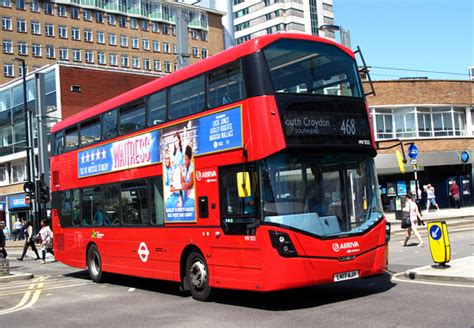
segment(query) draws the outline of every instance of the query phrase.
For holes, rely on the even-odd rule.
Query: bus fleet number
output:
[[[340,130],[341,130],[342,134],[349,135],[354,135],[356,134],[356,130],[355,121],[354,119],[345,119],[347,120],[343,120],[342,123]]]

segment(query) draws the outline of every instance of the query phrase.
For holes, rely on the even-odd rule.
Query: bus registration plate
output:
[[[357,270],[356,271],[352,271],[340,273],[334,274],[334,282],[342,281],[347,280],[354,279],[359,277],[359,274]]]

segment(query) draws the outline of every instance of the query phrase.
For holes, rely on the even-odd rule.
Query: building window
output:
[[[131,45],[132,49],[139,49],[138,40],[138,38],[134,37],[132,37],[131,40]]]
[[[171,71],[171,63],[168,61],[164,61],[164,65],[165,71],[166,73],[170,73]]]
[[[130,28],[134,29],[138,29],[138,23],[136,18],[130,18]]]
[[[192,31],[191,29],[191,35],[192,39],[197,40],[198,38],[198,33],[197,31],[193,29]]]
[[[197,58],[198,56],[199,58],[199,48],[197,47],[193,47],[192,49],[192,53],[193,57]]]
[[[26,8],[26,1],[24,0],[16,0],[16,9],[23,10],[27,9]]]
[[[119,26],[122,27],[126,27],[127,25],[127,20],[125,16],[120,16],[119,19]]]
[[[116,23],[115,16],[112,14],[108,14],[107,21],[108,19],[108,24],[111,25],[115,25]]]
[[[140,61],[139,57],[133,56],[132,59],[132,67],[135,68],[139,69],[140,67]]]
[[[45,35],[49,37],[54,37],[54,25],[52,24],[45,24]]]
[[[66,48],[59,48],[59,59],[62,60],[68,60],[68,49]]]
[[[163,42],[163,52],[166,53],[170,53],[170,46],[168,42]]]
[[[83,19],[86,21],[91,21],[92,19],[91,15],[91,11],[86,9],[84,9],[83,12]]]
[[[162,33],[167,35],[168,33],[169,35],[169,28],[168,24],[162,24]]]
[[[53,45],[47,45],[46,48],[46,58],[50,59],[54,59],[55,57],[55,49]]]
[[[98,32],[100,31],[96,32],[97,43],[100,44],[105,44],[105,36],[104,32]]]
[[[14,71],[13,64],[7,63],[8,64],[4,64],[4,76],[7,77],[14,77]]]
[[[143,39],[142,42],[142,46],[143,50],[145,50],[149,51],[150,49],[150,43],[148,39]]]
[[[85,59],[86,63],[94,63],[94,58],[93,51],[91,50],[86,50],[85,53]]]
[[[154,70],[157,71],[161,71],[161,61],[159,60],[154,60]]]
[[[202,53],[201,57],[203,58],[201,59],[204,59],[208,57],[208,50],[206,48],[202,48],[201,53]]]
[[[73,61],[78,62],[82,61],[81,60],[81,50],[79,49],[73,49],[72,52],[73,57]]]
[[[129,67],[129,59],[127,55],[121,55],[121,66],[124,67]]]
[[[18,67],[19,77],[22,77],[24,73],[22,64],[18,64]],[[28,72],[28,68],[29,67],[25,66],[26,71],[26,75]]]
[[[173,53],[176,54],[177,54],[177,45],[175,44],[173,44]],[[189,49],[188,50],[189,52]]]
[[[144,20],[142,20],[141,23],[141,29],[144,31],[148,31],[148,21]]]
[[[127,36],[125,36],[121,35],[120,38],[120,46],[123,47],[128,47],[128,40]]]
[[[109,54],[109,65],[112,66],[118,66],[118,58],[117,54]]]
[[[393,125],[392,109],[377,109],[375,113],[376,135],[378,139],[392,139],[394,130]]]
[[[11,0],[0,0],[0,6],[3,7],[10,7],[11,9]]]
[[[22,19],[17,19],[17,32],[26,33],[27,31],[26,25],[26,21]]]
[[[143,61],[143,68],[146,70],[151,70],[151,68],[150,59],[146,58],[144,58]]]
[[[0,164],[0,184],[4,184],[7,183],[7,174],[6,165],[4,164]]]
[[[160,42],[156,40],[154,40],[153,43],[153,51],[156,52],[160,52]]]
[[[205,31],[201,31],[201,40],[203,41],[207,41],[207,32]]]
[[[41,31],[40,22],[34,21],[32,23],[31,21],[31,26],[32,34],[36,35],[40,35],[41,33]]]
[[[159,24],[155,22],[152,22],[151,24],[151,28],[153,33],[158,33],[159,31]]]
[[[175,62],[173,63],[174,71],[176,71],[178,70],[178,62]]]
[[[93,42],[93,35],[92,30],[87,29],[87,30],[84,31],[84,41],[87,42]]]
[[[42,56],[41,45],[39,44],[32,44],[32,55],[35,57],[40,57]]]
[[[69,12],[71,12],[70,17],[73,19],[79,19],[79,9],[75,7],[71,7],[71,11]]]
[[[117,44],[117,42],[116,35],[111,33],[108,35],[109,45],[111,45],[116,46]]]
[[[59,5],[57,9],[58,16],[65,17],[66,17],[66,7],[62,5]]]
[[[98,64],[104,65],[106,64],[106,60],[105,53],[103,52],[98,52],[97,54]]]
[[[3,53],[9,54],[13,54],[13,41],[9,40],[3,40]]]
[[[11,17],[2,17],[2,30],[5,30],[12,31],[12,22]]]
[[[27,43],[25,42],[18,42],[18,54],[21,55],[26,55],[24,56],[28,55],[27,47]]]
[[[77,27],[73,27],[71,28],[72,40],[76,40],[76,41],[80,40],[80,29]]]
[[[103,23],[103,13],[99,12],[96,12],[95,14],[97,24],[98,23]]]
[[[44,13],[47,15],[53,15],[53,4],[51,3],[46,2],[44,5]]]
[[[59,26],[58,28],[59,34],[59,38],[67,39],[65,38],[69,37],[67,35],[67,27],[65,26]]]
[[[23,182],[25,179],[25,165],[22,163],[12,163],[11,166],[11,174],[12,180],[11,178],[12,183],[14,183]]]

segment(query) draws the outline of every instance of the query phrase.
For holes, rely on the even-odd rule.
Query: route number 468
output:
[[[343,120],[340,129],[342,133],[342,134],[349,135],[354,135],[356,134],[356,130],[355,121],[354,119],[345,119],[347,120]]]

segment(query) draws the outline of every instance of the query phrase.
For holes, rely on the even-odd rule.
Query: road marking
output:
[[[19,303],[12,308],[0,311],[0,315],[3,315],[12,313],[29,308],[37,302],[42,291],[43,285],[44,285],[43,281],[45,281],[49,276],[44,276],[34,279],[33,281],[29,286],[23,297]]]
[[[450,283],[431,282],[425,281],[420,281],[408,279],[399,279],[398,276],[404,275],[404,272],[402,272],[394,275],[392,275],[391,280],[393,281],[402,282],[415,283],[419,284],[436,285],[440,286],[457,287],[474,288],[474,285],[465,285]]]

